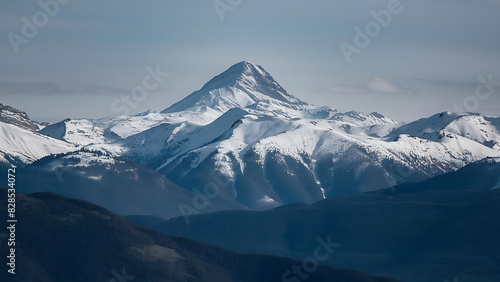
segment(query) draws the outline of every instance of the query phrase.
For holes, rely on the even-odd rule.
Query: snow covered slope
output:
[[[133,116],[122,116],[109,118],[95,119],[68,119],[48,126],[41,130],[39,133],[80,146],[84,146],[92,144],[112,144],[122,141],[126,138],[145,131],[153,127],[166,123],[171,123],[176,124],[188,121],[195,124],[208,124],[212,119],[206,117],[200,113],[188,112],[175,113],[166,115],[151,111]]]
[[[231,110],[214,123],[187,133],[157,154],[158,160],[166,160],[158,169],[170,179],[182,186],[193,189],[210,180],[205,172],[216,169],[232,183],[231,189],[224,191],[241,203],[254,208],[265,208],[298,201],[313,202],[323,198],[342,194],[367,191],[391,186],[409,181],[413,182],[458,169],[466,164],[492,156],[500,156],[500,150],[459,134],[450,133],[435,140],[428,140],[408,132],[402,131],[394,138],[367,134],[368,128],[356,128],[337,121],[308,119],[288,120],[277,117],[257,116],[240,112],[235,116]],[[451,124],[460,122],[467,116],[462,116]],[[488,127],[484,130],[496,131],[496,127]],[[213,134],[200,134],[205,131]]]
[[[448,136],[459,136],[473,140],[486,146],[491,148],[500,149],[500,134],[498,129],[500,126],[500,118],[496,117],[485,117],[475,113],[461,114],[446,112],[419,120],[403,126],[394,131],[390,136],[396,137],[400,134],[406,134],[428,140],[435,141]]]
[[[68,152],[74,150],[74,146],[69,144],[19,127],[11,124],[0,122],[0,162],[6,164],[20,165],[27,164],[48,155]]]

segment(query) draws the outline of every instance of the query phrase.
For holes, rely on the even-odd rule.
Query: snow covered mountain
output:
[[[288,120],[277,117],[255,116],[234,108],[212,123],[192,131],[176,133],[180,136],[169,141],[165,149],[156,154],[157,158],[165,161],[157,170],[181,186],[193,189],[210,180],[206,172],[214,169],[224,175],[233,185],[226,193],[247,206],[258,209],[299,201],[312,202],[331,196],[388,187],[405,182],[414,182],[458,169],[464,165],[491,156],[500,156],[500,151],[494,146],[490,147],[468,137],[474,132],[464,131],[460,134],[449,130],[451,125],[482,118],[477,116],[460,116],[438,131],[446,134],[436,140],[429,140],[413,135],[411,131],[403,131],[399,134],[379,137],[376,132],[386,130],[394,125],[363,127],[350,126],[338,121],[313,119]],[[488,123],[483,130],[488,130],[490,139],[498,139],[498,128]],[[375,133],[369,131],[375,127]]]
[[[201,113],[193,112],[184,112],[168,114],[162,114],[152,111],[147,112],[132,116],[122,116],[109,118],[95,119],[66,119],[58,123],[49,125],[39,131],[42,134],[79,146],[86,146],[92,144],[97,144],[102,145],[109,144],[108,149],[117,148],[110,144],[116,144],[131,136],[145,131],[153,127],[166,123],[181,124],[179,123],[187,122],[199,125],[206,124],[214,119],[207,117]]]
[[[166,109],[161,113],[171,113],[184,111],[203,112],[209,115],[214,115],[219,116],[224,113],[233,108],[249,108],[257,110],[264,110],[269,113],[291,117],[297,117],[305,113],[309,105],[290,95],[274,80],[272,76],[261,67],[248,62],[241,62],[234,65],[221,74],[215,77],[207,83],[199,90],[193,93],[177,103]]]
[[[378,113],[365,114],[355,111],[341,113],[331,108],[311,105],[289,94],[260,66],[242,61],[215,77],[200,89],[160,113],[150,111],[134,116],[125,116],[92,120],[86,119],[68,119],[44,128],[39,132],[67,146],[107,152],[114,157],[124,158],[155,170],[181,187],[194,191],[202,190],[208,183],[213,183],[213,173],[226,183],[219,196],[252,209],[263,209],[300,201],[310,203],[332,196],[387,188],[401,183],[422,181],[434,176],[459,169],[467,164],[487,158],[500,156],[500,119],[473,114],[442,113],[407,124],[400,124]]]
[[[76,149],[71,145],[35,132],[44,127],[36,122],[32,121],[26,113],[22,111],[7,105],[0,104],[0,166],[11,166],[9,165],[22,166],[28,164],[48,155],[68,152]]]
[[[415,182],[457,169],[469,163],[500,154],[498,146],[499,119],[472,114],[461,114],[443,113],[403,126],[377,113],[367,115],[357,112],[339,113],[333,109],[316,107],[300,101],[289,95],[261,67],[243,61],[213,79],[202,88],[168,109],[164,113],[179,111],[207,112],[209,116],[219,116],[216,120],[209,124],[187,127],[183,124],[165,124],[130,137],[124,142],[125,156],[156,169],[184,188],[195,189],[210,181],[207,171],[215,170],[223,175],[232,185],[224,191],[225,195],[249,207],[259,209],[298,201],[313,202],[326,197],[387,187],[406,182]]]
[[[498,129],[500,128],[500,117],[487,117],[476,114],[460,114],[445,112],[427,118],[421,119],[406,125],[402,126],[389,135],[395,137],[405,134],[431,141],[437,141],[447,137],[460,136],[477,142],[485,146],[496,150],[500,149],[500,137]]]
[[[397,123],[393,120],[376,113],[366,115],[362,113],[354,111],[343,114],[331,108],[313,106],[290,95],[261,67],[248,62],[242,62],[233,66],[213,79],[200,89],[160,113],[149,111],[133,116],[124,116],[91,120],[87,119],[68,119],[45,127],[39,133],[80,146],[84,146],[92,144],[111,144],[120,142],[131,136],[163,124],[171,124],[187,126],[192,125],[206,125],[212,122],[229,110],[235,108],[243,108],[248,112],[258,115],[275,116],[287,119],[298,118],[309,118],[328,119],[341,121],[347,124],[357,126],[361,125],[368,126],[378,124]],[[112,150],[110,145],[107,149]]]
[[[16,166],[20,166],[28,164],[48,155],[68,152],[76,149],[72,145],[43,135],[17,126],[0,121],[0,165],[4,166],[11,164]]]
[[[36,123],[31,120],[26,113],[17,109],[0,103],[0,122],[2,122],[15,125],[21,128],[33,131],[39,130],[40,126]]]
[[[201,112],[208,116],[217,117],[234,108],[243,108],[250,113],[275,116],[286,118],[311,118],[332,119],[359,124],[396,123],[394,121],[376,113],[368,115],[354,111],[342,114],[328,107],[317,107],[301,100],[287,93],[262,66],[256,65],[247,61],[236,64],[212,79],[199,90],[194,92],[185,98],[164,110],[160,113],[193,112]]]

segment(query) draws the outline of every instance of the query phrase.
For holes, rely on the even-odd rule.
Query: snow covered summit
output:
[[[261,67],[250,62],[246,61],[236,64],[212,79],[199,90],[194,92],[190,95],[161,112],[164,113],[170,113],[184,111],[190,111],[197,112],[202,111],[219,115],[233,108],[255,108],[264,107],[268,109],[271,105],[292,110],[303,110],[308,104],[287,93],[274,79],[270,74]]]

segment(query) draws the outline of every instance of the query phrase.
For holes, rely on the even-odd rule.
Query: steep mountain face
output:
[[[242,252],[262,253],[289,256],[301,259],[310,256],[317,238],[331,237],[331,241],[339,244],[334,253],[325,263],[331,266],[349,268],[364,272],[381,274],[405,281],[441,281],[450,277],[458,277],[459,281],[498,281],[500,243],[496,240],[500,234],[500,185],[500,159],[489,159],[478,163],[471,164],[459,170],[424,182],[403,186],[384,192],[333,197],[311,205],[297,204],[283,206],[269,211],[235,211],[190,216],[189,225],[182,217],[166,221],[148,217],[126,217],[133,222],[163,232]]]
[[[132,225],[122,218],[104,209],[84,201],[70,200],[50,193],[30,194],[32,195],[16,194],[16,209],[19,220],[16,226],[17,239],[15,256],[16,262],[16,275],[8,274],[5,263],[1,266],[0,281],[41,281],[46,282],[89,281],[224,281],[280,281],[283,274],[295,265],[302,265],[301,261],[287,258],[262,255],[245,255],[180,238],[159,233]],[[375,282],[396,281],[388,278],[366,275],[359,272],[333,268],[319,265],[315,271],[308,274],[308,281],[354,281]],[[9,254],[7,243],[1,243],[0,248],[1,253]],[[2,198],[0,209],[7,210],[7,198]],[[0,189],[1,194],[7,194],[6,189]]]
[[[26,113],[17,109],[0,103],[0,122],[14,125],[27,130],[34,131],[39,130],[40,126],[36,123],[32,121]]]
[[[313,106],[290,95],[261,67],[248,62],[241,62],[215,77],[199,90],[160,113],[148,112],[133,117],[119,117],[96,120],[67,120],[47,127],[40,132],[63,141],[95,150],[103,150],[156,170],[178,185],[193,191],[200,190],[213,181],[211,172],[217,173],[225,184],[218,195],[253,209],[264,209],[295,202],[311,203],[331,196],[382,189],[403,183],[418,182],[440,174],[456,170],[467,164],[489,157],[500,156],[499,118],[486,117],[476,114],[462,114],[442,113],[404,125],[377,113],[365,114],[355,111],[340,113],[331,108]]]

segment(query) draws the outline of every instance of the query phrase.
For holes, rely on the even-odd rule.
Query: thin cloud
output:
[[[379,93],[397,93],[401,92],[401,91],[397,85],[381,78],[380,77],[376,77],[369,81],[366,85],[371,91]]]
[[[316,92],[326,92],[334,94],[403,94],[412,93],[412,91],[401,87],[394,83],[379,77],[375,77],[367,82],[363,84],[332,84],[322,85],[316,88]]]
[[[442,88],[463,89],[475,88],[477,86],[478,82],[469,82],[453,80],[435,79],[434,79],[413,78],[409,80],[420,82],[436,87]]]

